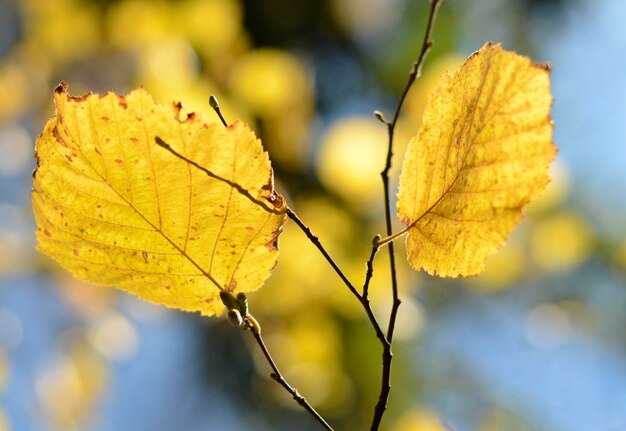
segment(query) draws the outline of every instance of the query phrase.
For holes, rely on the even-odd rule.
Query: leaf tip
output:
[[[60,94],[67,93],[68,83],[64,81],[61,81],[55,88],[54,92],[57,94]]]
[[[552,65],[548,62],[544,63],[534,63],[533,66],[534,67],[542,70],[550,74],[552,70]]]

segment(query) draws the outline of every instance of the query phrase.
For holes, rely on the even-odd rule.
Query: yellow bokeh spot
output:
[[[176,4],[175,17],[174,21],[180,34],[187,38],[200,50],[212,52],[226,48],[236,40],[242,31],[242,13],[240,4],[235,0],[188,0]]]
[[[153,79],[157,81],[170,82],[176,82],[176,85],[184,85],[194,81],[197,77],[199,72],[199,62],[196,54],[190,44],[183,40],[179,39],[170,39],[157,43],[149,44],[140,52],[139,67],[139,74],[145,77]]]
[[[477,277],[468,279],[469,288],[474,291],[484,293],[494,293],[508,288],[522,277],[526,266],[526,256],[523,248],[517,244],[508,244],[489,258],[487,261],[485,270]]]
[[[109,9],[106,19],[106,25],[109,39],[117,46],[126,47],[142,45],[149,42],[157,42],[172,36],[172,25],[171,21],[173,4],[158,0],[127,0],[116,4]]]
[[[382,185],[379,173],[384,166],[387,149],[387,129],[373,118],[357,117],[348,117],[337,122],[328,130],[323,138],[317,159],[317,171],[322,184],[342,196],[351,204],[356,205],[364,211],[381,210],[381,204],[375,205],[382,202]]]
[[[447,431],[447,428],[443,424],[439,416],[434,412],[428,410],[416,409],[408,412],[401,416],[395,423],[392,429],[394,431]]]
[[[234,95],[248,105],[259,116],[265,118],[273,118],[281,115],[285,112],[298,107],[303,103],[309,104],[311,96],[311,86],[308,72],[302,63],[294,56],[286,52],[274,49],[259,49],[243,55],[234,65],[230,79],[230,87]]]
[[[93,417],[95,406],[105,388],[107,376],[107,370],[106,365],[94,352],[79,341],[75,341],[68,355],[57,362],[51,364],[37,380],[36,387],[38,398],[44,412],[59,429],[84,429],[83,425]]]
[[[101,42],[101,17],[97,7],[80,2],[68,1],[65,5],[61,6],[54,4],[56,2],[48,2],[52,7],[34,7],[36,2],[32,3],[25,13],[25,24],[26,28],[25,41],[41,46],[43,55],[51,57],[57,64],[77,59],[96,49]]]
[[[31,89],[29,79],[30,72],[22,65],[18,63],[6,61],[0,65],[0,100],[4,101],[0,105],[0,121],[19,117],[22,113],[28,109],[31,95]]]
[[[556,271],[569,269],[580,264],[587,258],[591,251],[593,236],[591,229],[585,219],[575,213],[564,211],[540,221],[533,230],[530,240],[531,254],[534,263],[542,269]]]

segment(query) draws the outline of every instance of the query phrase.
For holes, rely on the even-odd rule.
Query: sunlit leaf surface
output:
[[[277,241],[284,219],[284,199],[273,191],[272,172],[267,153],[247,126],[239,122],[227,128],[218,123],[209,123],[199,115],[185,113],[179,105],[167,106],[157,104],[145,90],[139,88],[125,97],[111,93],[73,98],[67,94],[63,85],[55,92],[56,116],[48,122],[36,145],[38,164],[34,180],[33,205],[38,227],[39,249],[81,278],[98,283],[117,286],[152,302],[209,315],[221,312],[223,307],[218,298],[219,289],[241,292],[254,290],[261,286],[275,265],[278,252]],[[154,142],[156,137],[184,156],[206,169],[201,170]]]
[[[486,258],[501,246],[511,231],[522,218],[521,208],[543,191],[549,181],[548,167],[556,152],[552,139],[552,126],[549,114],[552,101],[549,86],[549,71],[547,67],[534,64],[527,58],[488,43],[476,53],[454,74],[444,74],[437,83],[424,113],[422,129],[410,142],[404,160],[398,195],[398,218],[410,228],[407,240],[408,259],[415,269],[423,268],[430,274],[450,277],[474,275],[483,270]]]

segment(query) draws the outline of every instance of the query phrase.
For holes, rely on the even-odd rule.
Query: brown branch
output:
[[[286,212],[287,216],[297,224],[307,237],[317,248],[344,283],[361,304],[377,336],[385,349],[389,344],[372,310],[368,296],[360,294],[354,286],[345,275],[322,245],[318,237],[313,234],[310,228],[303,223],[301,219],[297,216],[293,210],[287,208]],[[368,274],[370,274],[366,281],[365,290],[373,273],[372,262],[376,253],[373,249],[368,265]],[[378,248],[373,245],[377,250]]]
[[[386,226],[387,237],[392,235],[389,182],[389,172],[391,167],[393,152],[393,138],[402,106],[413,83],[420,75],[422,66],[425,58],[432,46],[433,42],[431,37],[437,13],[438,8],[442,0],[430,0],[431,6],[430,13],[421,50],[410,71],[407,83],[401,96],[391,123],[387,123],[388,131],[388,149],[385,167],[381,174],[384,191]],[[383,352],[383,364],[381,388],[379,398],[375,408],[370,430],[375,431],[379,429],[382,418],[387,407],[387,402],[391,388],[390,381],[392,358],[391,344],[392,344],[398,310],[401,302],[399,297],[395,261],[395,254],[393,242],[389,242],[388,249],[390,264],[393,301],[386,338],[387,344]]]
[[[246,326],[251,332],[272,370],[270,377],[283,387],[293,398],[297,403],[301,406],[327,431],[333,431],[333,429],[311,405],[307,401],[302,395],[285,380],[273,359],[261,336],[261,332],[260,327],[251,315],[244,318]]]
[[[377,252],[381,246],[378,245],[381,239],[380,235],[376,235],[372,241],[372,248],[370,256],[366,264],[366,275],[362,291],[362,296],[367,298],[369,293],[369,286],[371,279],[373,275],[373,262]]]

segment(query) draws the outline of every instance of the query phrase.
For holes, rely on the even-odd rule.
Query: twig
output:
[[[283,387],[293,398],[293,399],[321,424],[324,429],[328,431],[333,431],[333,429],[296,389],[289,385],[282,375],[272,357],[262,338],[260,327],[250,314],[244,320],[247,327],[251,332],[272,370],[270,377]]]
[[[420,75],[423,62],[433,43],[431,36],[435,21],[438,8],[442,0],[430,0],[431,6],[430,13],[424,38],[418,58],[412,66],[407,83],[398,103],[392,122],[387,124],[388,130],[388,149],[385,167],[381,174],[384,191],[386,226],[387,237],[392,235],[389,182],[389,172],[391,167],[393,152],[393,140],[395,129],[403,103],[413,83]],[[397,315],[401,301],[399,297],[395,261],[395,254],[393,242],[389,242],[388,246],[391,274],[393,301],[386,338],[388,344],[383,353],[383,364],[381,388],[378,402],[375,408],[370,431],[375,431],[379,429],[382,418],[387,407],[387,403],[391,387],[390,380],[392,357],[391,347]],[[381,114],[380,118],[384,119]]]
[[[287,216],[295,222],[305,234],[310,241],[315,245],[330,265],[339,276],[350,291],[358,300],[361,304],[375,332],[377,337],[385,348],[389,344],[372,310],[369,299],[367,295],[361,295],[345,275],[322,245],[318,237],[313,234],[310,228],[303,223],[301,219],[297,216],[293,210],[287,208],[286,212]],[[365,291],[373,273],[372,262],[376,253],[373,249],[368,265],[368,272],[369,276],[364,287]]]
[[[381,246],[379,244],[381,239],[380,235],[376,235],[372,241],[372,248],[370,256],[366,264],[366,275],[362,291],[362,296],[367,298],[369,293],[369,286],[371,279],[373,275],[373,262],[377,252]]]
[[[317,248],[338,275],[354,296],[358,298],[361,296],[354,286],[345,275],[322,245],[318,237],[314,235],[309,227],[305,225],[302,221],[291,208],[287,208],[286,212],[287,216],[297,224],[307,237]]]

